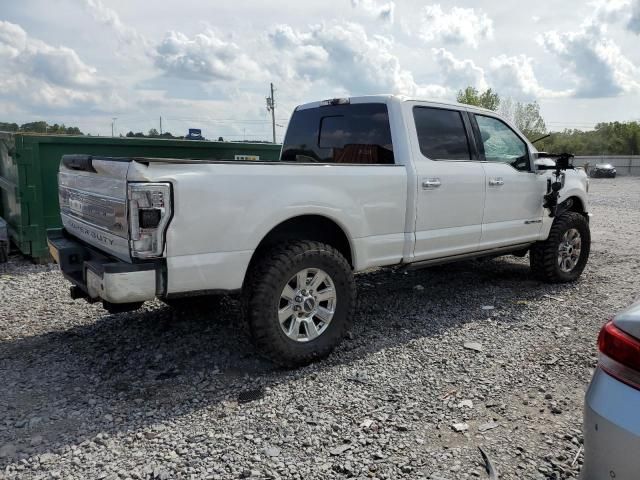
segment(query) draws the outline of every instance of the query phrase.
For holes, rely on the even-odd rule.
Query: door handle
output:
[[[504,185],[504,181],[502,177],[496,177],[494,178],[490,178],[488,183],[489,183],[490,186],[500,186]]]
[[[430,178],[423,181],[422,184],[423,189],[432,189],[437,188],[441,186],[441,183],[439,178]]]

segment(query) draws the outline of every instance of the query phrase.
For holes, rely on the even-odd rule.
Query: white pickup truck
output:
[[[545,282],[574,281],[582,272],[589,256],[590,238],[587,196],[588,180],[583,170],[565,170],[553,184],[557,202],[544,204],[553,182],[548,163],[515,127],[493,112],[465,105],[425,101],[389,95],[326,100],[296,107],[289,124],[279,162],[174,160],[170,159],[64,156],[60,165],[59,194],[64,229],[49,231],[50,252],[72,284],[71,296],[101,302],[111,312],[132,310],[157,297],[170,305],[199,295],[213,303],[217,294],[241,293],[249,330],[259,350],[283,365],[299,365],[327,355],[345,335],[354,312],[356,296],[354,273],[381,266],[425,266],[475,257],[529,253],[533,274]]]

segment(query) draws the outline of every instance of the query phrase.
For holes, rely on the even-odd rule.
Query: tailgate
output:
[[[130,163],[130,159],[120,158],[92,157],[88,155],[65,155],[62,159],[59,174],[59,196],[61,217],[64,228],[71,234],[91,245],[122,260],[131,261],[129,246],[129,235],[127,217],[127,174]]]

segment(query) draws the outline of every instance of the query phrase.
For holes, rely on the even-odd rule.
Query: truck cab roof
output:
[[[342,104],[349,103],[353,104],[364,103],[382,103],[405,102],[410,101],[427,103],[433,105],[440,105],[444,107],[453,107],[457,109],[466,109],[481,112],[491,113],[496,116],[496,112],[484,108],[452,101],[448,101],[440,99],[416,98],[416,97],[398,94],[377,94],[373,95],[343,97],[311,102],[300,105],[295,110],[303,110],[333,104]]]

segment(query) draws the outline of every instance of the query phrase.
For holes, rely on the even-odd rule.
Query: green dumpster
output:
[[[43,135],[0,132],[0,215],[7,223],[10,238],[20,251],[38,261],[46,261],[48,257],[46,234],[47,228],[57,228],[61,226],[58,201],[57,180],[58,167],[62,155],[76,153],[96,155],[173,158],[278,161],[281,145],[261,143],[216,142],[163,139]]]

